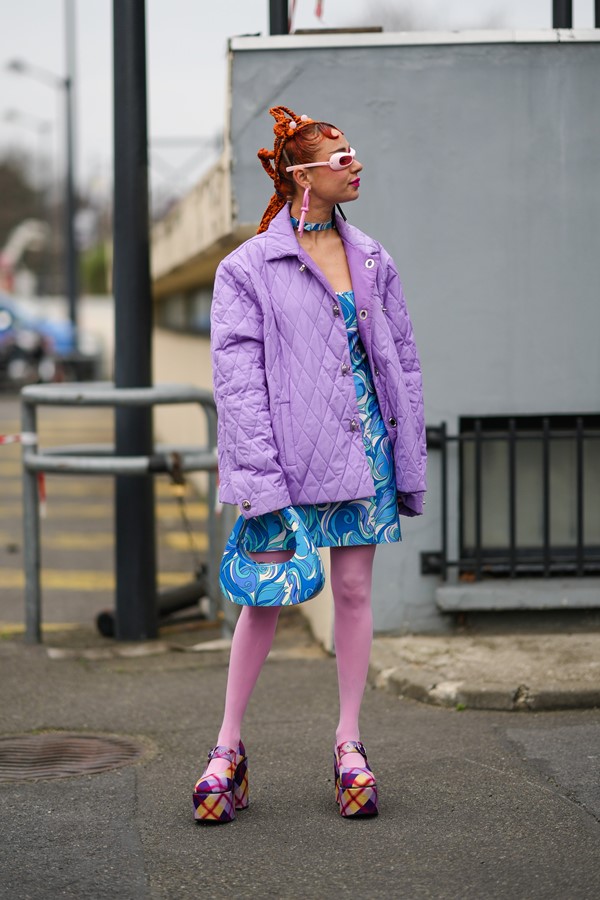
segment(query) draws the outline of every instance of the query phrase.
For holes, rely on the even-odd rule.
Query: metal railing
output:
[[[112,383],[94,382],[84,384],[28,386],[21,391],[21,417],[22,431],[27,437],[22,446],[25,601],[25,640],[30,643],[39,643],[41,639],[42,602],[40,578],[41,556],[38,473],[57,474],[141,476],[160,473],[172,473],[175,465],[180,472],[205,471],[208,475],[208,560],[206,574],[206,594],[209,600],[209,617],[215,620],[220,607],[219,562],[224,542],[224,515],[217,516],[215,509],[217,498],[217,426],[216,409],[212,393],[191,386],[165,385],[143,388],[116,388]],[[107,407],[143,407],[168,404],[197,404],[204,412],[207,428],[207,443],[205,447],[177,447],[156,444],[153,454],[146,456],[116,456],[112,445],[97,443],[39,449],[37,431],[37,406]],[[167,609],[173,608],[178,596],[185,594],[185,587],[160,595]]]
[[[448,434],[446,423],[427,428],[427,442],[429,450],[440,450],[441,526],[441,551],[421,553],[421,570],[423,574],[439,574],[447,581],[450,569],[456,569],[461,576],[473,577],[477,582],[487,575],[509,577],[566,575],[579,577],[600,573],[600,546],[585,538],[585,482],[584,441],[600,441],[600,427],[586,427],[584,416],[573,417],[575,425],[551,427],[551,417],[540,417],[540,429],[519,427],[516,417],[506,419],[506,427],[486,430],[484,418],[469,419],[470,428],[454,435]],[[554,543],[551,534],[551,455],[554,442],[571,441],[574,446],[574,467],[573,492],[575,512],[574,541]],[[533,544],[517,537],[520,530],[518,497],[519,479],[517,456],[519,444],[533,441],[541,445],[540,477],[541,484],[539,513],[542,539]],[[484,537],[484,490],[490,475],[484,472],[484,447],[487,442],[501,443],[506,447],[506,506],[503,512],[507,522],[505,538],[498,547]],[[451,479],[458,489],[458,554],[455,559],[450,556],[451,507],[449,498]],[[456,470],[450,472],[450,448],[457,445]],[[465,539],[467,518],[469,522],[470,540]],[[472,449],[468,462],[464,450],[470,445]],[[471,496],[464,490],[467,478],[471,489]]]

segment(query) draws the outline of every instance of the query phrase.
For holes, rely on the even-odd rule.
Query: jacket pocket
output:
[[[287,466],[296,466],[296,457],[294,435],[292,424],[292,416],[289,401],[281,401],[280,406],[281,424],[282,428],[283,448],[284,461]]]

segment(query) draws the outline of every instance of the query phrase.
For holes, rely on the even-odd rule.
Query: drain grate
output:
[[[48,733],[20,735],[0,738],[0,782],[9,782],[33,779],[46,779],[99,773],[129,764],[143,756],[144,748],[130,740],[120,737],[87,735],[54,732]]]

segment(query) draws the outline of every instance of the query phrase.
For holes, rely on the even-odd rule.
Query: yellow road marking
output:
[[[46,623],[41,626],[43,632],[48,633],[76,630],[82,627],[76,623]],[[22,624],[16,623],[6,623],[0,622],[0,637],[24,633],[26,627]]]
[[[110,548],[114,545],[114,534],[102,532],[84,533],[58,532],[43,536],[42,543],[44,549],[84,549],[89,550]],[[173,550],[185,552],[190,548],[189,538],[186,532],[169,532],[158,535],[158,545],[164,545]],[[193,532],[194,548],[201,550],[208,550],[208,534],[201,532]],[[0,532],[0,545],[6,545],[15,543],[15,536],[5,532]],[[22,535],[18,534],[18,544],[21,540]]]
[[[11,461],[2,461],[0,458],[0,479],[18,476],[22,475],[22,466],[21,462]],[[4,486],[2,486],[2,492],[4,492]]]
[[[114,590],[115,584],[113,573],[78,570],[62,570],[43,569],[41,575],[41,585],[43,589],[57,589],[69,591],[101,591]],[[24,575],[22,571],[17,569],[0,569],[0,587],[16,589],[24,587]],[[192,580],[192,574],[188,572],[163,572],[158,575],[158,583],[160,587],[175,587]]]
[[[160,544],[164,544],[170,549],[184,552],[190,550],[190,542],[187,533],[183,532],[171,532],[159,536],[158,540]],[[209,542],[208,535],[204,532],[197,532],[193,531],[193,544],[195,549],[200,550],[208,550]]]
[[[49,503],[54,497],[58,502],[61,497],[100,497],[113,498],[113,486],[110,479],[105,479],[103,484],[96,481],[92,484],[84,481],[75,481],[59,476],[48,476],[46,480],[46,490]],[[7,480],[6,484],[0,484],[0,495],[4,497],[20,497],[22,493],[22,484],[20,480]],[[173,489],[169,483],[155,483],[155,494],[160,498],[169,499],[174,497]],[[186,505],[191,489],[187,485],[186,490]]]
[[[112,519],[114,514],[112,504],[94,503],[64,503],[59,500],[53,501],[49,496],[48,501],[48,519],[66,519],[101,518]],[[171,503],[160,503],[156,505],[156,519],[161,520],[178,519],[180,515],[179,506],[175,502]],[[186,503],[185,508],[189,519],[203,520],[207,518],[208,508],[207,502],[195,501]],[[22,514],[22,508],[19,503],[0,503],[0,516],[19,518]]]

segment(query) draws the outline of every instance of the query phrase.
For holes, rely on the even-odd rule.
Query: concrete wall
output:
[[[273,145],[269,107],[280,103],[342,127],[364,165],[360,200],[345,209],[351,222],[385,243],[400,268],[422,360],[428,425],[445,420],[453,432],[461,415],[593,412],[600,408],[600,302],[600,199],[599,32],[547,32],[530,34],[413,35],[407,45],[397,36],[341,36],[310,38],[235,39],[233,43],[231,132],[233,192],[239,225],[258,221],[269,199],[271,184],[256,159],[257,148]],[[433,603],[438,578],[419,574],[419,551],[440,548],[438,459],[434,451],[430,456],[428,501],[424,518],[405,521],[403,545],[379,548],[375,582],[375,627],[380,630],[439,631],[448,626]]]

